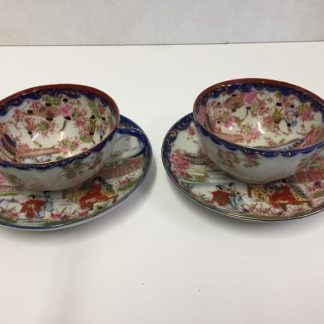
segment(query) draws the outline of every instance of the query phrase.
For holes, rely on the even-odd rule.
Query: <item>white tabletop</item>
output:
[[[122,205],[93,222],[61,231],[37,233],[0,228],[0,323],[30,323],[37,324],[68,323],[153,324],[256,323],[324,323],[324,213],[294,221],[275,223],[260,223],[235,220],[208,211],[192,202],[174,187],[164,171],[160,156],[160,147],[166,131],[181,117],[191,111],[194,99],[199,92],[213,83],[239,77],[264,77],[288,81],[307,88],[324,97],[324,43],[282,43],[271,44],[184,46],[85,47],[0,47],[1,97],[34,85],[53,83],[79,83],[94,86],[110,94],[116,101],[122,113],[137,122],[148,134],[153,147],[154,161],[148,177],[142,187]]]

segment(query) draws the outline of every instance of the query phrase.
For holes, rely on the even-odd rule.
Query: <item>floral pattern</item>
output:
[[[222,164],[229,166],[230,168],[234,168],[234,166],[240,163],[240,161],[237,154],[234,152],[220,150],[219,149],[218,154],[219,163]]]
[[[115,206],[127,198],[138,186],[142,182],[146,175],[151,161],[151,151],[149,146],[145,152],[135,157],[106,163],[97,176],[85,182],[77,188],[63,191],[43,192],[30,191],[22,188],[19,183],[13,178],[9,178],[0,173],[0,224],[10,226],[31,229],[59,228],[66,225],[81,222],[93,218],[98,214]],[[75,165],[72,169],[68,168],[63,170],[72,178],[83,168],[93,168],[103,156],[99,154],[96,158],[92,160],[86,165]],[[132,150],[137,144],[133,143],[129,149]],[[131,127],[135,127],[132,123]]]
[[[103,153],[102,151],[94,155],[93,155],[91,159],[86,161],[78,160],[77,160],[70,164],[63,166],[63,171],[65,175],[68,179],[72,179],[79,175],[82,175],[86,170],[90,170],[94,168],[102,162],[103,158]]]
[[[301,171],[292,177],[263,185],[254,185],[241,182],[231,177],[211,163],[201,149],[198,136],[187,136],[194,126],[193,119],[186,116],[169,131],[163,144],[163,161],[168,173],[177,185],[181,189],[190,197],[204,206],[227,215],[239,218],[261,220],[283,220],[307,216],[312,213],[324,209],[324,153],[301,162]],[[218,158],[232,161],[232,165],[242,164],[246,168],[252,167],[258,164],[260,156],[247,154],[243,155],[242,161],[232,152],[222,153]]]
[[[109,134],[114,127],[115,117],[107,104],[105,104],[97,97],[94,99],[90,99],[81,92],[73,92],[70,97],[65,90],[54,95],[50,95],[45,93],[37,99],[29,99],[22,100],[20,104],[9,106],[7,113],[0,118],[0,155],[2,159],[16,162],[29,163],[49,162],[54,161],[80,153],[99,143],[105,136]]]
[[[197,106],[196,111],[198,121],[216,135],[228,141],[250,147],[266,147],[274,148],[289,144],[293,147],[297,147],[303,145],[304,138],[309,136],[312,131],[321,129],[323,116],[321,112],[314,109],[310,102],[303,102],[294,94],[285,95],[278,91],[274,92],[266,89],[256,89],[252,87],[250,91],[244,92],[240,90],[236,90],[230,94],[225,90],[214,95],[211,91],[208,99]],[[314,142],[309,144],[315,144],[320,138],[313,138]]]

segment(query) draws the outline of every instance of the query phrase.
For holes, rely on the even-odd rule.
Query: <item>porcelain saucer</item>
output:
[[[196,202],[209,209],[227,216],[243,219],[263,221],[279,221],[294,219],[309,216],[324,209],[324,154],[315,159],[311,164],[305,166],[301,172],[291,177],[262,185],[254,185],[241,182],[233,178],[215,166],[202,151],[194,123],[192,114],[188,114],[179,120],[166,134],[162,147],[162,160],[167,173],[179,189]],[[249,167],[248,161],[245,167]]]
[[[40,231],[60,229],[79,224],[92,220],[102,215],[106,212],[117,206],[124,201],[138,188],[145,178],[149,169],[152,157],[151,147],[148,138],[146,137],[142,139],[145,145],[138,155],[132,158],[117,160],[106,164],[99,174],[76,188],[64,191],[42,192],[27,190],[12,183],[4,175],[0,173],[0,225],[8,226],[19,229]],[[124,138],[115,145],[113,154],[117,155],[126,150],[135,151],[139,149],[139,140],[134,137],[128,137]],[[120,128],[127,127],[137,128],[141,130],[139,126],[129,119],[121,115]]]

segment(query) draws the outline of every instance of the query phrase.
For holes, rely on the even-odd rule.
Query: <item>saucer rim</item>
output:
[[[266,218],[257,218],[257,215],[246,214],[248,215],[244,216],[244,214],[222,209],[217,207],[213,208],[197,200],[186,191],[182,187],[177,180],[177,178],[168,166],[166,160],[167,162],[167,140],[170,135],[172,131],[175,131],[175,129],[180,122],[186,119],[193,121],[193,112],[185,115],[179,119],[172,126],[166,133],[163,140],[161,150],[161,156],[163,165],[168,176],[176,186],[178,190],[185,194],[186,197],[190,200],[206,209],[219,214],[232,218],[246,221],[267,223],[268,222],[280,222],[294,220],[308,217],[319,213],[324,210],[324,203],[316,208],[312,210],[308,213],[299,213],[295,214],[290,217],[283,218],[283,216],[270,217]],[[175,140],[177,136],[173,139]]]
[[[123,115],[120,115],[120,124],[126,124],[125,128],[126,127],[131,127],[136,128],[142,131],[146,138],[147,146],[143,153],[145,157],[146,163],[143,174],[138,181],[133,189],[116,203],[105,208],[99,210],[95,212],[90,216],[84,219],[73,221],[69,223],[62,223],[53,225],[41,226],[32,226],[18,225],[14,223],[10,223],[0,220],[0,226],[2,227],[9,228],[21,231],[40,232],[53,231],[57,230],[70,228],[76,226],[85,224],[100,217],[116,208],[126,201],[129,197],[137,191],[147,177],[152,165],[152,147],[149,139],[147,135],[139,125],[129,118]]]

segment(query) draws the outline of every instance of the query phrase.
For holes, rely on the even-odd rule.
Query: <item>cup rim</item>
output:
[[[16,167],[20,169],[37,168],[46,169],[44,168],[68,164],[76,159],[83,159],[89,155],[93,152],[101,149],[109,139],[111,139],[117,128],[119,124],[120,120],[120,114],[119,109],[116,103],[112,97],[106,93],[96,88],[89,86],[80,84],[66,83],[57,83],[55,84],[48,84],[31,87],[14,93],[0,100],[0,109],[10,101],[16,98],[39,91],[52,89],[56,90],[65,89],[77,90],[91,93],[101,97],[108,102],[109,108],[113,110],[115,114],[115,124],[110,131],[101,141],[84,152],[78,153],[72,156],[55,161],[51,161],[38,163],[23,163],[11,161],[8,161],[0,159],[0,166],[9,167]]]
[[[198,104],[205,95],[212,91],[228,85],[234,84],[255,83],[267,85],[273,85],[292,89],[296,91],[301,92],[307,95],[324,106],[324,99],[318,95],[304,88],[294,84],[282,81],[272,79],[260,78],[239,78],[220,82],[210,86],[203,90],[196,98],[193,105],[193,117],[195,124],[199,126],[203,130],[205,134],[207,133],[210,138],[218,143],[222,143],[227,147],[231,149],[238,149],[243,151],[249,154],[261,154],[268,157],[279,155],[289,156],[293,156],[299,153],[303,153],[309,152],[318,147],[324,146],[324,140],[318,142],[314,144],[300,148],[290,149],[270,149],[249,147],[232,142],[229,141],[217,136],[203,125],[199,121],[197,117],[196,110]],[[324,110],[322,113],[324,114]]]

